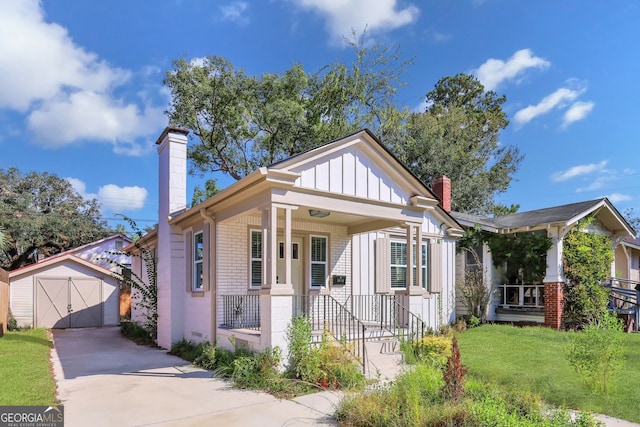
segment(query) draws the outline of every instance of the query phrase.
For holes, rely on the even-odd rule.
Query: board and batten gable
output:
[[[406,204],[409,197],[405,189],[394,183],[384,170],[382,166],[377,164],[364,154],[356,146],[350,146],[331,155],[302,166],[293,170],[301,175],[295,186],[362,198],[400,204]]]
[[[394,204],[409,205],[409,198],[417,194],[431,196],[428,190],[414,177],[378,142],[365,131],[352,136],[294,157],[271,167],[278,169],[299,174],[299,178],[295,182],[296,187]]]

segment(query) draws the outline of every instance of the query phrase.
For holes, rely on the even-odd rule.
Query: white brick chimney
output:
[[[158,278],[158,345],[164,348],[170,348],[172,343],[183,338],[184,312],[183,304],[186,280],[183,236],[181,230],[170,226],[168,222],[170,217],[178,213],[186,208],[187,147],[187,135],[189,131],[181,128],[167,127],[157,140],[159,159],[159,195],[158,246],[157,250],[158,262],[157,268]]]

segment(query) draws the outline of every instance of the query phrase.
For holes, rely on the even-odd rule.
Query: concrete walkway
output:
[[[121,336],[118,328],[54,330],[53,368],[58,388],[58,397],[64,406],[65,427],[86,426],[196,426],[209,425],[232,426],[287,426],[336,425],[332,415],[341,393],[323,392],[290,400],[280,400],[268,394],[234,389],[225,381],[213,378],[210,372],[196,368],[177,357],[169,355],[163,350],[137,345]]]

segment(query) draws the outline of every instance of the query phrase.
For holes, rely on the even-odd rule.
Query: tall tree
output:
[[[352,42],[356,58],[349,65],[339,61],[321,68],[314,74],[306,73],[298,63],[281,74],[264,74],[259,77],[246,75],[244,71],[236,68],[225,58],[212,56],[196,61],[178,60],[174,62],[174,68],[165,75],[164,84],[171,90],[172,99],[168,114],[171,124],[191,130],[197,141],[189,146],[189,156],[193,162],[191,172],[200,176],[219,170],[238,180],[258,168],[320,145],[366,126],[381,136],[402,125],[407,113],[395,109],[394,101],[397,88],[402,85],[400,78],[408,63],[401,60],[397,49],[379,47],[365,48],[360,43]]]
[[[215,179],[206,180],[204,188],[198,185],[194,187],[192,199],[191,204],[192,207],[197,205],[201,203],[218,193],[220,190]]]
[[[438,175],[447,175],[451,180],[453,210],[482,214],[494,213],[495,196],[507,189],[523,158],[516,146],[500,145],[498,133],[509,124],[502,105],[507,99],[491,91],[485,91],[483,85],[472,75],[459,74],[442,78],[426,96],[427,107],[425,112],[412,114],[408,121],[407,130],[393,141],[393,146],[400,159],[424,182],[428,184]]]
[[[5,230],[8,242],[6,246],[0,253],[0,264],[4,269],[12,270],[34,262],[34,257],[37,253],[48,256],[106,237],[110,232],[105,222],[101,220],[98,202],[94,200],[85,200],[74,190],[68,181],[52,174],[34,172],[23,175],[16,167],[0,171],[0,227]]]

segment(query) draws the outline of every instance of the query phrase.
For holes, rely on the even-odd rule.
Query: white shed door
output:
[[[35,323],[37,327],[56,328],[63,328],[96,327],[102,325],[102,280],[91,278],[36,278]]]

